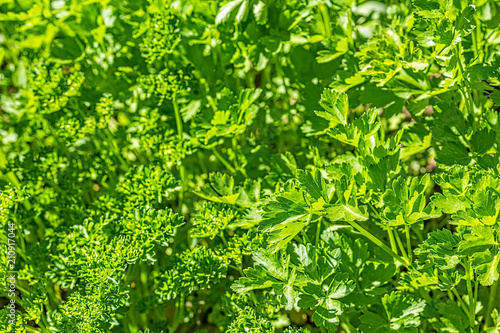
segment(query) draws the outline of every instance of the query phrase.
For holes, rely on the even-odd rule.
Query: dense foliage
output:
[[[500,266],[500,3],[493,0],[416,0],[412,1],[286,0],[6,0],[0,1],[0,216],[2,248],[7,248],[8,234],[16,232],[16,323],[9,323],[9,251],[0,251],[0,332],[116,332],[312,332],[500,332],[499,280]]]

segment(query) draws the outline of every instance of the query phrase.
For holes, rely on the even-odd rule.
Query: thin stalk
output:
[[[41,327],[41,331],[44,332],[49,332],[49,329],[50,325],[47,320],[47,318],[43,315],[39,318],[41,318],[41,322],[36,323]]]
[[[300,238],[298,234],[292,239],[295,241],[299,244],[304,244],[302,239]]]
[[[477,38],[476,31],[472,32],[471,34],[473,47],[474,59],[478,59],[479,55],[479,51],[478,47]]]
[[[472,287],[471,276],[471,272],[470,261],[467,261],[466,266],[465,264],[466,276],[466,281],[468,294],[469,312],[469,320],[471,328],[471,331],[474,332],[475,326],[475,308],[473,308],[474,304],[473,303],[474,296]]]
[[[304,244],[311,243],[311,242],[304,229],[303,227],[301,230],[301,233]],[[309,213],[307,220],[306,225],[309,225],[311,222],[313,214],[311,213]]]
[[[457,62],[459,66],[460,74],[462,75],[462,79],[464,79],[463,75],[465,71],[461,60],[460,53],[460,45],[458,44],[456,44],[454,50],[455,54],[457,58]]]
[[[326,39],[328,40],[331,36],[330,17],[327,6],[323,4],[320,4],[319,7],[320,15],[322,20],[324,33]]]
[[[176,331],[182,319],[183,314],[184,310],[185,297],[184,293],[181,293],[181,296],[179,302],[179,306],[177,307],[176,308],[174,316],[174,320],[171,327],[169,329],[169,333],[177,332]]]
[[[486,330],[491,324],[491,313],[497,301],[497,292],[499,281],[500,280],[496,280],[491,286],[490,289],[490,293],[489,295],[487,309],[485,315],[485,324],[482,330]]]
[[[197,152],[198,160],[200,164],[199,164],[202,171],[204,173],[208,174],[209,172],[204,160],[205,160],[205,156],[203,154],[201,150],[198,150]]]
[[[460,296],[455,288],[455,287],[451,289],[456,298],[458,302],[458,304],[469,318],[470,318],[469,310],[466,306],[465,302],[462,300],[461,296]]]
[[[472,100],[472,96],[468,88],[469,87],[468,83],[465,78],[464,75],[465,70],[460,56],[460,44],[456,44],[455,48],[454,49],[458,64],[459,64],[459,68],[462,79],[464,83],[464,100],[466,101],[468,109],[470,115],[473,115],[474,111],[473,103]]]
[[[286,109],[287,106],[288,108],[288,102],[287,98],[290,96],[286,82],[285,78],[286,76],[280,62],[281,61],[279,57],[275,55],[274,56],[275,66],[276,72],[278,75],[282,80],[284,89],[285,89],[285,94],[286,98],[282,102],[287,105],[282,105],[282,107]],[[275,104],[275,106],[277,101],[276,99]]]
[[[423,242],[424,241],[424,237],[421,230],[417,229],[412,230],[414,231],[414,233],[417,237],[419,241],[419,242]]]
[[[220,236],[226,248],[228,247],[228,244],[225,238],[223,231],[221,231],[220,234]]]
[[[395,240],[394,235],[391,228],[389,227],[387,227],[387,231],[389,238],[391,246],[392,252],[393,250],[396,254],[397,252],[397,248]]]
[[[394,235],[391,228],[388,225],[387,227],[387,231],[391,247],[391,250],[396,253],[398,252],[397,249],[395,241]],[[381,216],[380,215],[373,205],[369,202],[368,201],[368,206],[372,211],[376,217],[380,220],[382,220]]]
[[[237,137],[233,137],[231,141],[232,141],[232,148],[234,153],[235,159],[235,164],[236,170],[239,170],[246,178],[247,176],[247,174],[245,169],[242,165],[243,161],[239,157],[240,152],[238,148],[238,142],[236,138]]]
[[[426,234],[430,232],[431,230],[431,228],[433,228],[432,230],[435,230],[443,228],[448,222],[450,220],[451,216],[452,215],[443,215],[442,219],[441,220],[426,224],[424,228],[424,233]]]
[[[234,174],[237,172],[235,168],[215,149],[217,148],[213,148],[212,151],[212,152],[217,159],[232,173]]]
[[[139,263],[139,282],[137,286],[138,287],[139,295],[144,295],[149,289],[148,284],[149,286],[148,280],[150,275],[149,274],[145,263]],[[142,326],[146,326],[148,322],[148,317],[147,313],[142,313],[140,317],[141,319]]]
[[[341,321],[341,324],[340,324],[342,328],[347,333],[354,333],[359,331],[347,320]]]
[[[61,303],[61,302],[58,298],[55,293],[55,290],[51,287],[50,287],[46,289],[48,294],[47,296],[48,296],[47,298],[51,308],[58,308]]]
[[[184,137],[183,132],[183,125],[178,104],[177,101],[176,94],[175,92],[172,101],[174,109],[177,130],[180,142],[182,142]],[[179,212],[182,212],[183,201],[184,193],[186,189],[185,176],[185,171],[184,164],[181,162],[179,166],[179,170],[181,181],[181,189],[179,195]]]
[[[306,244],[311,243],[305,231],[303,230],[305,229],[301,229],[301,233],[303,240],[304,244]]]
[[[408,257],[410,264],[412,261],[412,254],[413,254],[412,250],[410,232],[410,227],[411,226],[407,225],[405,227],[405,232],[407,244]]]
[[[138,328],[137,317],[138,316],[134,315],[132,311],[128,311],[127,314],[127,323],[126,327],[129,333],[130,332],[137,332]],[[133,301],[133,299],[130,300]]]
[[[208,95],[209,91],[209,90],[208,86],[206,90],[207,95],[206,97],[213,111],[216,112],[218,110],[217,106],[212,97]]]
[[[235,135],[234,137],[232,137],[231,141],[235,159],[234,161],[236,169],[241,169],[239,161],[238,153],[237,142]]]
[[[23,294],[29,294],[29,291],[25,288],[20,285],[20,283],[17,283],[16,285],[16,289],[20,291],[22,295]],[[19,299],[20,302],[23,302],[21,301],[23,300]]]
[[[232,264],[228,265],[228,267],[229,267],[237,271],[238,271],[239,274],[243,277],[245,276],[242,269],[234,265],[230,265]]]
[[[117,157],[121,164],[120,164],[123,169],[125,171],[129,169],[129,165],[124,159],[122,156],[116,140],[115,141],[114,134],[108,129],[106,129],[103,133],[107,142],[113,149],[116,157]]]
[[[455,300],[454,296],[450,290],[447,290],[447,293],[448,297],[451,301],[455,301]]]
[[[255,88],[255,76],[254,71],[249,71],[247,75],[245,75],[245,79],[247,87],[253,89]]]
[[[251,298],[253,303],[254,303],[254,304],[256,307],[259,303],[255,294],[253,290],[251,290],[250,293]]]
[[[376,217],[380,220],[382,220],[382,219],[380,215],[373,205],[369,202],[368,203],[368,207],[372,210]]]
[[[474,314],[475,314],[477,306],[478,291],[479,287],[479,281],[475,275],[474,277],[475,282],[474,289],[474,295],[473,304]],[[479,329],[479,325],[475,327],[476,331],[480,330]]]
[[[385,244],[357,223],[353,221],[349,221],[348,223],[359,232],[370,240],[376,245],[380,247],[383,250],[390,255],[395,259],[405,266],[409,266],[410,263],[405,259],[404,259],[396,253],[393,251]]]
[[[174,109],[176,123],[178,135],[180,140],[182,141],[183,139],[183,125],[182,120],[180,115],[180,111],[178,105],[176,95],[176,93],[174,93],[173,99],[172,101]]]
[[[26,242],[25,238],[23,234],[16,233],[16,235],[18,240],[19,248],[21,249],[16,249],[16,253],[18,254],[25,260],[27,259],[26,254]],[[19,205],[17,202],[14,207],[14,222],[16,226],[20,225],[18,220],[16,217],[18,216],[17,212],[18,212]]]
[[[316,237],[316,245],[320,244],[319,243],[321,232],[321,228],[322,218],[321,216],[318,220],[317,224]]]
[[[484,51],[480,47],[482,44],[482,35],[483,37],[481,25],[481,20],[476,17],[475,19],[476,23],[476,27],[475,31],[476,35],[476,47],[478,50],[478,54],[480,58],[479,60],[482,62],[484,61],[484,52],[481,51]]]
[[[131,292],[130,297],[133,305],[138,295],[142,295],[144,294],[141,289],[141,284],[140,277],[137,273],[139,269],[139,264],[137,263],[127,267],[128,273],[125,282],[131,288]],[[133,311],[128,311],[126,315],[127,317],[127,328],[129,332],[136,332],[139,326],[138,323],[139,317],[133,314]],[[132,290],[132,283],[134,283],[134,287]]]
[[[399,247],[400,251],[405,259],[406,260],[409,262],[409,258],[408,258],[406,249],[405,249],[403,244],[399,235],[399,233],[396,229],[394,233],[395,234],[397,243]]]
[[[418,288],[419,292],[423,298],[424,298],[427,303],[431,303],[432,301],[432,300],[428,292],[425,292],[422,288]]]
[[[225,83],[226,87],[231,87],[231,85],[229,81],[229,77],[230,76],[226,75],[226,70],[225,66],[223,62],[223,58],[222,56],[223,52],[221,49],[221,47],[219,47],[218,49],[217,47],[218,53],[218,58],[220,67],[223,74],[223,79]]]

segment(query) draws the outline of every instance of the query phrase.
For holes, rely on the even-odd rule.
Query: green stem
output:
[[[443,215],[443,217],[440,221],[432,222],[434,223],[429,223],[425,226],[424,231],[424,233],[428,233],[432,231],[431,228],[435,226],[434,230],[442,229],[448,222],[451,218],[451,215]]]
[[[461,296],[460,296],[454,286],[452,289],[451,289],[456,298],[458,302],[459,307],[461,307],[465,314],[470,318],[469,310],[467,308],[464,301],[462,300]]]
[[[148,284],[149,286],[148,280],[150,276],[146,267],[146,265],[144,262],[140,262],[139,265],[139,277],[138,282],[139,282],[137,286],[138,288],[139,295],[144,295],[149,289]],[[141,313],[140,319],[143,327],[147,325],[148,321],[148,317],[147,313]]]
[[[387,227],[387,231],[389,238],[391,246],[392,252],[393,250],[396,254],[397,252],[397,248],[395,240],[394,235],[391,228],[389,227]]]
[[[428,292],[423,290],[422,288],[418,288],[419,292],[423,298],[424,298],[427,303],[431,303],[432,301],[432,300]]]
[[[179,306],[177,307],[176,308],[174,316],[174,320],[171,327],[169,329],[169,333],[175,333],[179,325],[182,320],[182,318],[184,310],[185,297],[184,293],[182,293],[179,302]]]
[[[311,243],[305,231],[303,230],[305,229],[301,229],[301,233],[303,240],[304,244],[306,244]]]
[[[479,55],[479,52],[477,40],[476,30],[471,33],[473,48],[474,55],[474,59],[478,59]]]
[[[220,72],[223,74],[223,79],[226,85],[226,87],[231,87],[231,85],[229,81],[229,77],[230,76],[226,75],[226,70],[225,66],[223,62],[223,58],[222,56],[223,52],[221,48],[222,48],[222,46],[218,48],[217,49],[219,63],[221,70]]]
[[[328,7],[324,4],[320,4],[319,7],[320,15],[322,20],[324,33],[326,40],[330,39],[331,35],[330,18],[330,16],[328,12]]]
[[[304,229],[303,227],[301,230],[301,233],[302,237],[304,244],[312,243],[311,242]],[[312,221],[313,213],[309,213],[307,220],[306,225],[310,225],[311,221]]]
[[[410,232],[410,227],[411,226],[407,225],[405,227],[405,232],[407,244],[408,258],[408,259],[410,263],[413,261],[412,258],[412,254],[413,254],[412,250]]]
[[[468,260],[465,266],[466,274],[466,281],[468,294],[469,312],[469,320],[471,328],[471,331],[474,332],[475,326],[475,311],[473,299],[474,299],[473,288],[472,290],[471,272],[470,261]]]
[[[322,217],[321,216],[318,220],[316,234],[316,245],[318,245],[320,240],[321,230]]]
[[[175,117],[178,135],[179,136],[179,140],[183,141],[183,126],[182,119],[181,119],[179,107],[177,101],[176,93],[174,93],[172,101],[173,104]]]
[[[49,330],[50,324],[49,324],[45,315],[41,315],[40,320],[41,318],[41,322],[36,323],[41,327],[41,331],[44,332],[49,332]]]
[[[390,249],[387,245],[382,242],[376,237],[362,227],[357,223],[353,221],[348,221],[349,224],[363,235],[373,242],[374,244],[378,246],[383,250],[390,255],[395,259],[405,266],[409,266],[410,263],[405,259],[404,259],[396,253]]]
[[[212,97],[208,95],[209,91],[209,88],[207,88],[207,95],[206,97],[211,107],[214,112],[217,112],[218,109],[217,106],[214,101]]]
[[[259,303],[255,294],[253,290],[250,291],[250,296],[255,306],[257,306]]]
[[[174,109],[176,123],[178,135],[180,141],[182,144],[184,135],[183,134],[183,125],[178,104],[177,101],[176,93],[175,92],[172,101]],[[179,212],[182,212],[183,199],[185,190],[186,190],[185,175],[185,171],[184,164],[181,162],[179,165],[179,170],[181,181],[182,186],[179,195]]]
[[[232,137],[231,141],[232,145],[232,147],[234,154],[234,161],[236,169],[240,169],[240,165],[239,161],[238,154],[237,142],[236,137]]]
[[[479,61],[484,62],[484,52],[479,52],[483,50],[480,47],[482,43],[482,35],[483,37],[481,25],[481,20],[476,17],[475,19],[476,23],[476,27],[475,31],[476,35],[476,39],[475,42],[476,42],[475,46],[477,49],[478,55],[480,59],[479,60]]]
[[[215,156],[230,172],[234,174],[236,173],[236,169],[215,149],[217,148],[213,148],[212,151]]]
[[[139,296],[137,295],[143,295],[142,284],[140,274],[138,274],[140,270],[139,263],[134,263],[136,264],[129,265],[127,269],[127,273],[125,283],[131,288],[130,292],[131,303],[133,304]],[[130,332],[137,332],[139,325],[138,321],[142,319],[138,316],[134,315],[133,311],[127,311],[127,327]]]
[[[454,50],[455,54],[457,58],[457,62],[459,66],[460,74],[462,75],[462,79],[464,79],[463,75],[464,73],[464,67],[461,60],[460,53],[460,44],[456,44]]]
[[[413,229],[414,233],[417,237],[419,242],[423,242],[424,241],[424,237],[422,233],[422,230],[417,229]]]
[[[342,320],[340,326],[341,324],[342,329],[347,333],[354,333],[359,331],[346,319],[347,320]]]
[[[238,271],[239,274],[243,277],[245,276],[242,269],[234,265],[230,265],[232,264],[228,265],[228,267],[229,267],[237,271]]]
[[[408,258],[406,249],[404,248],[403,244],[399,235],[399,233],[396,229],[394,232],[394,235],[395,233],[397,243],[400,250],[400,251],[405,259],[406,260],[409,262],[409,258]]]
[[[225,238],[223,231],[221,231],[220,234],[220,236],[226,248],[228,247],[228,244]]]
[[[474,289],[474,297],[473,304],[474,314],[475,314],[477,306],[478,291],[479,287],[479,281],[475,275],[474,277],[475,282]],[[476,332],[479,330],[479,325],[477,326],[475,326]]]
[[[47,298],[51,308],[58,308],[61,303],[61,302],[57,297],[54,290],[55,289],[50,286],[46,289],[47,291],[48,296]]]
[[[369,202],[367,203],[369,207],[373,212],[378,219],[381,220],[382,220],[382,219],[380,215],[373,205]]]
[[[232,147],[234,154],[236,170],[239,170],[243,175],[243,176],[247,177],[247,174],[245,169],[242,165],[243,162],[244,164],[244,159],[240,159],[239,157],[240,151],[238,148],[238,142],[236,137],[233,137],[231,141],[232,141]]]
[[[447,294],[450,301],[454,301],[454,296],[450,290],[447,290]]]
[[[392,229],[388,226],[387,227],[387,231],[391,247],[391,249],[394,253],[398,253],[397,248],[394,236]],[[369,202],[368,201],[368,206],[372,211],[376,217],[380,220],[382,220],[381,216],[380,215],[373,205]]]
[[[497,301],[497,292],[499,281],[500,280],[496,280],[491,286],[489,292],[490,290],[488,301],[487,309],[485,315],[485,324],[483,330],[486,330],[491,324],[491,313]]]
[[[471,93],[469,91],[469,85],[464,76],[464,74],[465,70],[460,56],[460,44],[456,44],[454,49],[457,60],[459,67],[462,81],[463,79],[464,85],[464,93],[463,91],[464,99],[467,104],[469,114],[472,115],[474,114],[474,110]]]
[[[200,167],[203,173],[208,174],[209,172],[205,162],[205,156],[202,152],[201,150],[197,150],[197,154]]]

